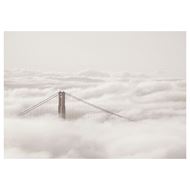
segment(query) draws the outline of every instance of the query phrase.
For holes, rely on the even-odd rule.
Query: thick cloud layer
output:
[[[125,72],[121,73],[109,73],[94,71],[85,71],[71,74],[63,73],[50,73],[32,72],[19,70],[5,71],[5,157],[8,158],[185,158],[186,154],[185,124],[186,88],[186,84],[184,79],[165,78],[156,78],[152,76],[147,76],[143,74],[134,74]],[[57,98],[42,106],[24,117],[19,115],[23,110],[37,103],[60,90],[63,90],[87,101],[124,116],[126,119],[119,118],[108,114],[77,101],[66,95],[66,111],[67,119],[65,120],[58,118],[57,113]]]

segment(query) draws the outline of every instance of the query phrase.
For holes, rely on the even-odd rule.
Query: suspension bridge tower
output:
[[[65,119],[66,117],[65,101],[65,92],[63,91],[59,91],[58,94],[58,113],[61,118]]]

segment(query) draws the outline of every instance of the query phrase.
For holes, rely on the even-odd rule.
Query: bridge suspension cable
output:
[[[86,104],[97,109],[107,113],[111,115],[113,115],[117,117],[119,117],[123,119],[127,119],[128,120],[128,118],[126,118],[126,117],[116,113],[108,110],[99,106],[96,105],[84,100],[84,99],[77,97],[67,92],[65,92],[65,94],[73,98]]]
[[[56,94],[54,94],[49,97],[34,105],[26,109],[22,112],[18,115],[24,115],[35,109],[44,104],[48,102],[54,98],[58,96],[57,92]]]

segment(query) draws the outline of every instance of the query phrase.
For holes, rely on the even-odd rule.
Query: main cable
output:
[[[89,105],[95,108],[110,114],[113,115],[114,115],[121,118],[129,120],[128,119],[127,117],[126,119],[126,117],[119,114],[113,112],[101,107],[86,101],[81,98],[75,96],[69,93],[66,92],[64,93],[71,97],[77,100]]]
[[[24,115],[29,112],[32,111],[32,110],[37,108],[42,105],[54,98],[58,96],[57,92],[56,94],[54,94],[40,102],[26,109],[18,115]]]

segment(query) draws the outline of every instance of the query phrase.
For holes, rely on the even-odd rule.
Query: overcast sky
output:
[[[5,69],[18,68],[30,70],[52,71],[67,72],[76,72],[90,69],[95,70],[117,72],[123,71],[135,73],[156,74],[161,76],[178,77],[185,77],[185,32],[5,32]]]

